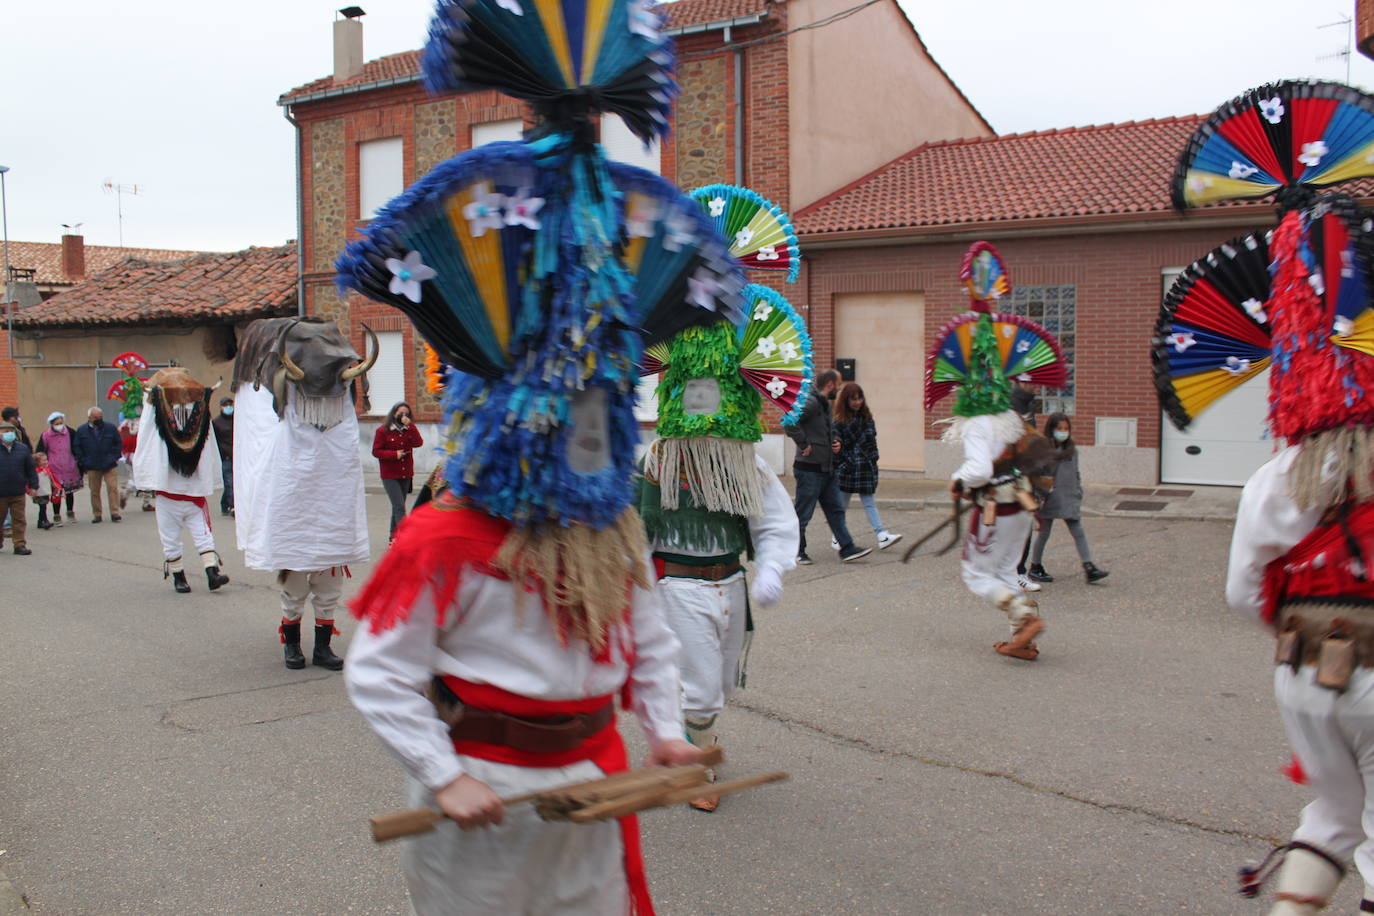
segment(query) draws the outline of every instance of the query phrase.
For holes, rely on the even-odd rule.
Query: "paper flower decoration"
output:
[[[465,218],[469,221],[470,230],[472,237],[481,237],[489,229],[500,229],[505,221],[503,210],[505,199],[504,195],[488,190],[479,190],[488,187],[484,184],[475,189],[475,199],[465,206],[463,212]]]
[[[1182,353],[1197,342],[1194,336],[1191,332],[1175,332],[1167,337],[1167,342],[1173,346],[1176,352]]]
[[[1234,160],[1228,172],[1228,177],[1239,180],[1247,179],[1258,172],[1258,168]]]
[[[1258,322],[1264,322],[1268,320],[1268,316],[1263,307],[1263,302],[1255,298],[1250,298],[1242,302],[1242,306],[1249,315]]]
[[[1298,161],[1310,167],[1316,167],[1329,151],[1327,144],[1320,140],[1303,143],[1301,154],[1297,157]]]
[[[391,257],[385,260],[385,265],[392,275],[389,285],[389,292],[394,295],[403,295],[412,302],[417,303],[421,302],[421,282],[434,278],[438,274],[434,269],[422,263],[420,251],[409,251],[402,261]]]
[[[532,230],[538,230],[540,226],[540,220],[538,214],[545,202],[543,198],[528,196],[524,196],[529,189],[521,189],[518,195],[508,198],[505,203],[505,225],[513,226],[520,225]]]
[[[1279,95],[1274,97],[1260,101],[1261,114],[1268,123],[1273,124],[1278,124],[1282,119],[1285,113],[1285,107]]]

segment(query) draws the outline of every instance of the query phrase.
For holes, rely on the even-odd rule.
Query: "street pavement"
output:
[[[643,816],[650,883],[662,914],[1261,913],[1233,893],[1235,867],[1286,837],[1308,793],[1279,775],[1289,755],[1272,699],[1270,639],[1223,609],[1221,593],[1229,523],[1144,516],[1091,518],[1085,523],[1098,562],[1112,574],[1102,585],[1085,585],[1066,531],[1055,532],[1044,564],[1060,579],[1040,594],[1048,629],[1034,664],[1003,658],[990,649],[1007,631],[1000,614],[967,595],[957,577],[957,553],[899,561],[906,542],[851,565],[838,563],[819,513],[809,533],[815,565],[788,574],[782,604],[759,612],[748,685],[722,720],[727,777],[785,768],[792,780],[725,799],[718,812],[656,811]],[[193,595],[176,595],[163,579],[153,516],[134,511],[121,522],[31,532],[32,557],[0,553],[0,698],[0,913],[86,914],[403,914],[406,908],[395,846],[377,847],[367,837],[367,817],[404,805],[401,773],[351,708],[338,673],[281,666],[273,576],[243,569],[230,519],[215,518],[215,532],[234,582],[212,595],[193,573]],[[914,537],[945,517],[893,502],[883,511],[888,527]],[[385,544],[385,498],[368,496],[374,546]],[[1337,897],[1340,912],[1355,909],[1360,882],[1350,879]],[[850,516],[859,544],[873,543],[857,505]],[[350,593],[369,572],[358,567]]]

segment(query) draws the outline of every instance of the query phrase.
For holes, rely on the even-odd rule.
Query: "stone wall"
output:
[[[419,104],[414,107],[413,121],[414,141],[414,173],[416,180],[441,162],[453,156],[457,152],[455,100],[447,98],[431,102]]]
[[[731,169],[729,139],[730,99],[731,86],[727,57],[717,56],[688,62],[680,65],[679,74],[682,91],[676,102],[675,136],[676,156],[676,184],[686,189],[727,180]]]
[[[344,126],[343,118],[313,123],[310,130],[312,213],[310,246],[311,250],[311,268],[316,271],[332,271],[335,258],[344,245],[349,224],[346,212]]]

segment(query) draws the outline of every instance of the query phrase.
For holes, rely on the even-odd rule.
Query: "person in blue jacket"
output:
[[[15,555],[27,555],[31,553],[26,541],[26,497],[37,489],[38,483],[34,459],[31,450],[19,439],[17,427],[11,421],[0,422],[0,516],[8,512]]]
[[[104,422],[102,408],[92,407],[87,412],[88,422],[77,429],[73,437],[73,452],[79,469],[85,476],[91,495],[93,523],[100,523],[103,519],[103,512],[101,488],[103,483],[110,506],[110,517],[113,522],[121,521],[119,492],[116,466],[122,453],[122,442],[117,428]]]

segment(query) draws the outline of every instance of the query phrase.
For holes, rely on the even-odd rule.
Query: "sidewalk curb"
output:
[[[23,916],[32,912],[25,897],[12,882],[8,880],[4,872],[0,869],[0,916]]]

